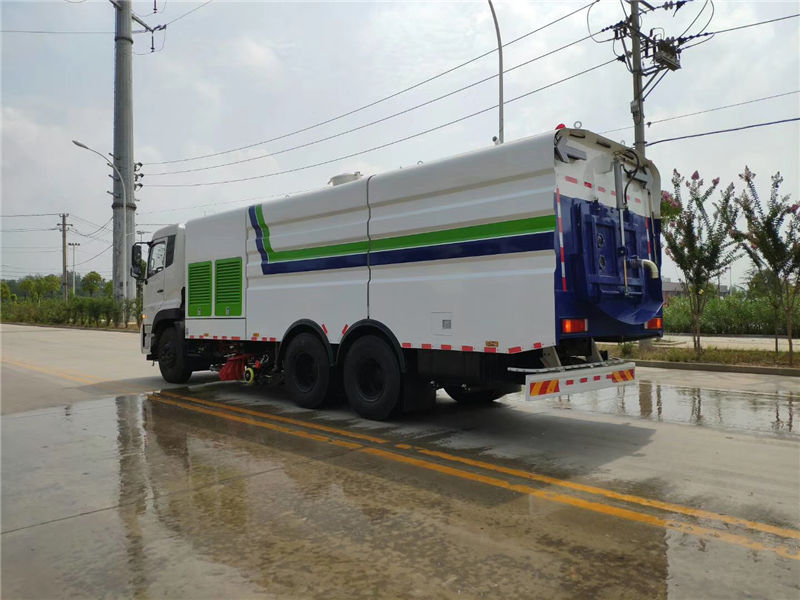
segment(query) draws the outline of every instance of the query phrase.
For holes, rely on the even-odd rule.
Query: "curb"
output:
[[[662,361],[640,360],[634,359],[636,366],[669,369],[718,372],[729,373],[761,374],[792,377],[800,377],[800,368],[776,367],[765,367],[753,365],[731,365],[715,363],[694,363]]]

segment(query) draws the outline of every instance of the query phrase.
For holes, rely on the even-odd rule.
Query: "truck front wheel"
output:
[[[290,341],[284,360],[285,383],[290,394],[297,405],[303,408],[318,408],[325,402],[331,378],[331,370],[328,352],[319,339],[311,333],[301,333]]]
[[[350,405],[360,416],[370,419],[383,420],[389,417],[398,405],[402,390],[402,376],[396,355],[386,342],[377,336],[366,335],[355,342],[345,357],[343,374],[345,391]]]
[[[188,367],[182,344],[175,327],[170,327],[161,333],[158,345],[158,361],[160,371],[164,380],[170,383],[180,384],[188,381],[192,372]]]

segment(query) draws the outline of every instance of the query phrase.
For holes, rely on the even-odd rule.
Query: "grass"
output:
[[[691,348],[664,347],[655,342],[650,348],[641,348],[635,343],[623,344],[598,344],[601,349],[608,350],[611,357],[618,357],[645,360],[692,363],[712,363],[732,365],[751,365],[773,367],[777,366],[784,367],[789,367],[789,352],[779,352],[776,357],[775,351],[761,350],[749,350],[718,348],[711,346],[705,347],[699,361],[695,359],[695,351]],[[800,353],[795,353],[795,367],[800,366]]]

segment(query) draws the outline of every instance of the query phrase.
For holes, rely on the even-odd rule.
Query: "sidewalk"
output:
[[[765,336],[727,336],[701,335],[701,344],[704,349],[712,347],[745,350],[761,350],[774,351],[774,338]],[[665,334],[662,340],[655,340],[656,346],[684,347],[692,348],[692,336],[685,334]],[[788,352],[788,343],[785,337],[779,339],[779,350]],[[793,350],[800,352],[800,338],[793,338]]]

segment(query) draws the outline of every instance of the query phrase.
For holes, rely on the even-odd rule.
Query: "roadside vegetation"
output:
[[[792,332],[798,317],[798,293],[800,286],[800,204],[790,204],[790,195],[780,196],[781,174],[777,173],[772,177],[768,200],[762,204],[755,185],[755,174],[747,166],[739,177],[745,186],[737,197],[733,182],[722,190],[718,203],[708,202],[719,185],[719,178],[714,179],[710,188],[706,186],[696,170],[688,181],[675,170],[672,179],[674,192],[662,191],[662,231],[666,256],[671,257],[683,275],[684,298],[672,299],[664,311],[664,325],[667,332],[689,332],[693,335],[694,360],[699,361],[705,356],[700,340],[701,334],[772,334],[775,338],[774,360],[779,360],[777,336],[786,335],[789,344],[788,365],[793,365]],[[736,294],[724,300],[718,299],[713,282],[732,262],[742,255],[749,257],[752,266],[746,294]],[[689,199],[682,200],[682,187],[688,188]]]
[[[643,347],[631,342],[619,344],[599,344],[600,348],[608,351],[610,357],[619,357],[628,359],[690,363],[709,363],[745,366],[790,367],[788,352],[782,351],[776,353],[770,350],[751,350],[720,348],[714,347],[712,339],[703,350],[700,360],[697,359],[693,348],[685,348],[662,346],[657,343],[647,347]]]
[[[137,299],[121,302],[113,299],[111,282],[103,280],[102,276],[93,271],[82,277],[80,287],[76,276],[76,294],[69,293],[69,298],[65,301],[61,296],[61,280],[57,275],[31,276],[17,280],[5,280],[0,283],[0,319],[5,322],[114,328],[125,327],[132,319],[136,319],[137,327],[141,322],[141,293],[137,294]]]

